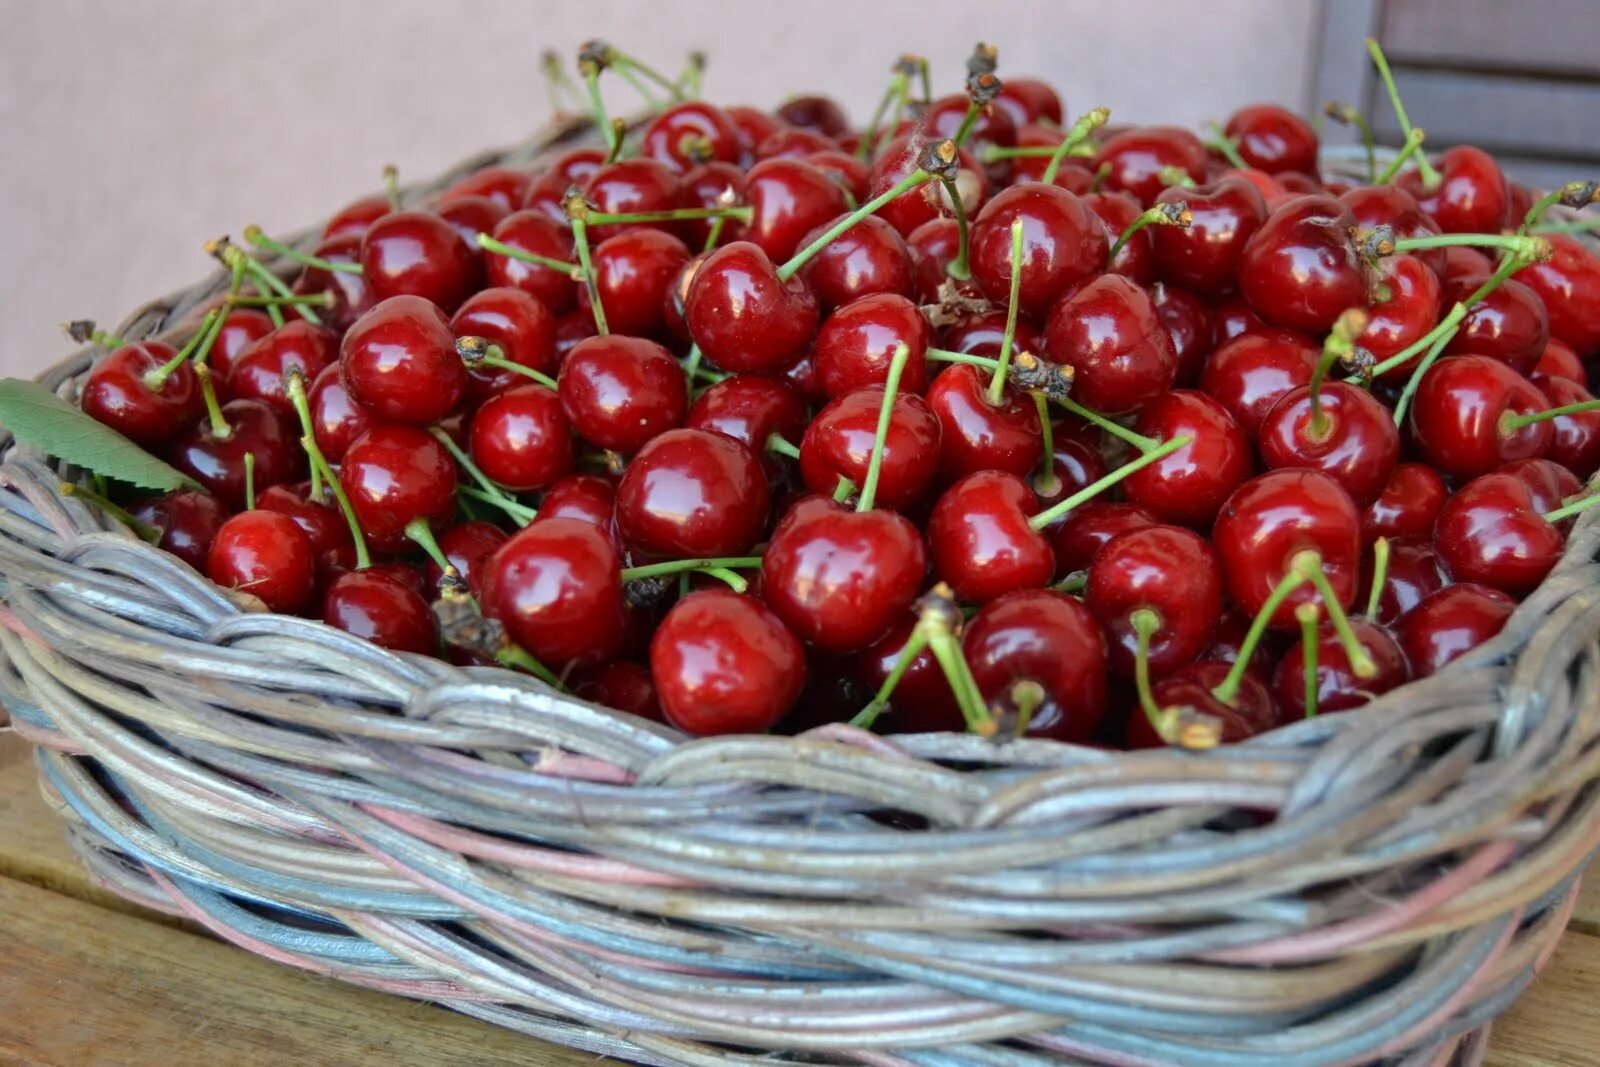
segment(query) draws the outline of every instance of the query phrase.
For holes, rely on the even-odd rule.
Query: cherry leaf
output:
[[[0,378],[0,424],[20,441],[36,447],[50,455],[100,475],[143,488],[169,490],[191,483],[185,475],[123,436],[64,401],[32,380]]]

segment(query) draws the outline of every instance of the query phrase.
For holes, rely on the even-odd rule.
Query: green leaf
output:
[[[144,488],[168,490],[191,483],[185,475],[123,436],[64,401],[34,381],[8,378],[0,380],[0,423],[18,439],[56,457],[100,475]]]

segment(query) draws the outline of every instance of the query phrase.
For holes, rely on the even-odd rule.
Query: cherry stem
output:
[[[486,251],[523,262],[548,268],[566,274],[576,281],[583,269],[577,264],[531,253],[498,240],[486,233],[480,232],[476,237],[477,245]]]
[[[299,419],[303,439],[310,438],[315,446],[314,424],[305,387],[303,373],[297,368],[291,368],[284,376],[285,391]],[[321,471],[318,464],[312,462],[310,474],[310,496],[318,501],[322,500]]]
[[[626,568],[621,571],[622,581],[629,581],[666,575],[694,572],[708,573],[714,570],[728,571],[733,568],[752,569],[762,565],[762,556],[742,556],[673,560]],[[737,583],[736,590],[742,592],[747,583],[744,579],[735,574],[730,585]]]
[[[392,163],[384,165],[381,172],[381,178],[385,195],[392,211],[400,211],[404,207],[398,180],[398,168]]]
[[[1151,640],[1161,627],[1160,617],[1153,609],[1139,608],[1130,613],[1129,620],[1136,637],[1135,662],[1135,675],[1136,689],[1141,708],[1158,736],[1170,744],[1174,739],[1174,716],[1160,708],[1153,696],[1149,671],[1149,656]]]
[[[1158,173],[1159,180],[1169,187],[1191,189],[1196,187],[1196,182],[1185,169],[1170,165],[1162,168]]]
[[[1109,253],[1108,262],[1113,261],[1136,233],[1150,225],[1168,225],[1188,228],[1192,223],[1192,212],[1186,202],[1180,200],[1155,205],[1142,213],[1124,230],[1113,245]]]
[[[426,518],[416,518],[406,524],[403,530],[406,537],[418,545],[442,571],[450,571],[454,567],[438,543]]]
[[[902,108],[909,89],[909,72],[904,61],[909,57],[901,57],[892,70],[890,80],[867,126],[863,132],[855,152],[856,157],[864,161],[872,158],[880,131],[891,106],[898,100]]]
[[[728,219],[722,215],[712,220],[702,251],[708,253],[717,247]]]
[[[447,432],[434,426],[429,432],[451,455],[459,466],[482,488],[482,494],[468,494],[500,508],[521,526],[526,526],[534,516],[534,510],[513,499],[483,473]]]
[[[891,422],[894,403],[898,395],[900,381],[909,353],[909,347],[903,342],[897,345],[890,362],[884,385],[884,393],[876,427],[874,441],[861,491],[856,507],[856,512],[866,512],[872,509],[880,476],[884,449]]]
[[[213,437],[218,440],[225,440],[231,437],[233,430],[223,414],[212,383],[210,367],[202,363],[195,365],[194,370],[201,386],[202,396],[207,412]]]
[[[1010,275],[1006,323],[1000,353],[988,387],[988,399],[991,406],[998,406],[1003,402],[1005,385],[1013,349],[1017,319],[1021,278],[1024,229],[1023,218],[1017,217],[1011,223]]]
[[[162,529],[143,522],[93,489],[70,482],[62,482],[58,487],[59,493],[64,496],[80,498],[109,515],[129,528],[141,539],[152,544],[158,544],[164,532]]]
[[[1340,601],[1324,571],[1321,554],[1313,550],[1305,550],[1296,554],[1290,568],[1313,584],[1323,601],[1323,606],[1343,645],[1352,670],[1359,678],[1373,678],[1377,672],[1376,664],[1357,638]]]
[[[575,246],[579,259],[583,282],[590,298],[591,308],[598,334],[602,336],[608,335],[609,331],[595,273],[592,265],[587,234],[587,224],[582,212],[574,214],[569,210],[569,219],[572,230]]]
[[[335,302],[331,292],[322,292],[290,296],[241,296],[230,298],[226,303],[232,307],[251,307],[269,309],[273,308],[308,306],[330,308]]]
[[[894,690],[918,657],[929,646],[929,636],[922,623],[913,628],[892,669],[869,703],[849,721],[851,725],[870,730],[874,728],[876,721],[883,711],[887,709]]]
[[[1041,468],[1032,481],[1032,486],[1036,493],[1046,496],[1053,495],[1061,489],[1061,480],[1056,472],[1054,463],[1053,426],[1050,416],[1047,399],[1042,391],[1031,391],[1030,395],[1035,404],[1041,428],[1042,454]]]
[[[669,78],[651,66],[646,64],[629,54],[621,52],[610,47],[607,51],[608,62],[620,72],[632,71],[655,83],[670,94],[675,99],[682,99],[682,92],[679,82]]]
[[[245,478],[245,496],[246,510],[254,510],[256,497],[255,488],[255,457],[253,451],[246,451],[243,461]]]
[[[471,486],[458,486],[458,494],[473,500],[489,504],[495,507],[511,517],[520,526],[527,526],[537,515],[537,509],[507,498],[502,494],[493,493]]]
[[[500,369],[529,378],[553,391],[558,389],[557,381],[535,369],[515,362],[507,358],[502,348],[480,336],[464,336],[456,339],[455,346],[458,356],[469,369],[484,366]]]
[[[1216,149],[1234,167],[1240,170],[1246,170],[1251,169],[1249,164],[1239,153],[1236,140],[1228,136],[1222,126],[1214,120],[1206,124],[1213,134],[1214,140],[1207,142],[1207,146]]]
[[[1343,312],[1336,321],[1324,344],[1323,352],[1314,369],[1308,385],[1311,416],[1308,428],[1310,438],[1317,442],[1326,441],[1333,428],[1321,405],[1321,391],[1333,366],[1347,359],[1354,350],[1356,342],[1367,327],[1369,317],[1363,308],[1350,308]]]
[[[1376,180],[1375,184],[1387,184],[1398,175],[1406,163],[1414,156],[1418,156],[1425,139],[1424,130],[1414,127],[1407,136],[1403,146]]]
[[[1501,430],[1508,433],[1536,423],[1566,416],[1600,410],[1600,399],[1578,402],[1540,411],[1517,415],[1508,414],[1501,419]]]
[[[1142,453],[1148,453],[1161,446],[1161,441],[1138,433],[1105,416],[1086,407],[1069,397],[1053,397],[1054,402],[1063,408],[1129,444]]]
[[[1304,694],[1305,718],[1316,717],[1319,690],[1318,667],[1319,638],[1318,631],[1319,611],[1314,603],[1306,602],[1295,608],[1295,616],[1300,625],[1303,654]]]
[[[235,280],[229,294],[236,295],[246,272],[265,295],[272,293],[285,298],[295,296],[291,288],[267,267],[244,250],[224,239],[206,246],[235,272]],[[295,311],[305,320],[315,325],[321,325],[321,319],[305,304],[294,304]],[[268,305],[267,310],[276,326],[282,326],[282,313],[275,305]]]
[[[159,367],[147,372],[143,377],[144,385],[153,392],[161,392],[168,377],[188,361],[205,336],[212,330],[220,314],[219,309],[213,309],[207,312],[196,332],[171,360]]]
[[[617,213],[590,212],[585,215],[587,225],[644,224],[678,221],[712,220],[723,221],[731,219],[748,224],[753,220],[754,210],[751,206],[734,205],[703,208],[687,208],[647,212]]]
[[[1397,239],[1393,243],[1393,251],[1402,252],[1462,246],[1503,249],[1526,261],[1534,261],[1548,257],[1548,243],[1536,237],[1512,234],[1462,234],[1450,233]]]
[[[1552,523],[1556,523],[1581,513],[1600,503],[1600,494],[1594,494],[1581,497],[1543,515],[1546,520]]]
[[[1086,588],[1087,580],[1087,571],[1076,571],[1050,586],[1053,591],[1074,595],[1083,593]]]
[[[1323,112],[1327,117],[1343,124],[1356,126],[1361,135],[1366,154],[1367,168],[1366,184],[1376,184],[1377,171],[1376,150],[1371,128],[1361,113],[1350,104],[1336,101],[1329,101],[1324,104]]]
[[[364,273],[363,265],[357,263],[337,262],[303,252],[267,236],[258,225],[250,224],[244,228],[244,237],[252,246],[292,260],[306,266],[333,272],[360,274]]]
[[[1111,164],[1107,162],[1101,164],[1093,173],[1089,189],[1091,193],[1099,193],[1112,172]]]
[[[518,669],[533,675],[559,691],[564,691],[565,687],[558,676],[540,662],[526,650],[514,644],[507,643],[498,650],[495,657],[497,662],[506,667]]]
[[[702,76],[706,65],[706,56],[704,52],[692,51],[687,57],[684,70],[675,83],[680,86],[681,96],[686,99],[695,99],[700,96]]]
[[[649,110],[658,111],[662,109],[662,104],[655,94],[640,78],[635,71],[627,66],[618,64],[614,69],[644,100]]]
[[[1045,510],[1036,514],[1029,519],[1029,526],[1035,530],[1042,530],[1072,510],[1134,473],[1193,443],[1193,435],[1183,435],[1163,443]]]
[[[1400,127],[1407,139],[1411,139],[1413,128],[1405,109],[1386,56],[1376,38],[1368,37],[1366,43],[1368,51],[1383,83]],[[1424,155],[1417,155],[1417,167],[1424,189],[1431,190],[1438,187],[1442,179]]]
[[[616,130],[612,125],[607,115],[599,84],[600,65],[591,59],[580,59],[578,66],[588,96],[592,124],[601,131],[607,150],[607,161],[614,159],[620,148],[620,139]]]
[[[971,365],[992,371],[998,367],[999,361],[993,358],[931,347],[925,350],[925,358],[936,362],[959,363]]]
[[[1391,546],[1389,539],[1380,535],[1373,543],[1373,564],[1372,583],[1364,615],[1371,620],[1376,620],[1380,609],[1382,593],[1387,580],[1387,574],[1390,562]]]
[[[906,106],[909,95],[909,78],[896,80],[892,78],[890,85],[890,96],[887,119],[881,131],[877,135],[876,143],[872,145],[872,159],[881,156],[893,139]]]
[[[801,456],[799,448],[777,433],[772,433],[767,439],[765,443],[766,450],[793,459],[797,459]]]
[[[870,200],[842,218],[810,244],[777,268],[776,275],[780,281],[787,282],[808,262],[838,237],[850,229],[863,218],[875,212],[884,205],[910,190],[935,179],[935,175],[919,167],[887,190]]]
[[[832,498],[836,504],[842,504],[855,492],[857,487],[852,480],[840,474]]]
[[[1109,120],[1110,112],[1108,108],[1097,107],[1078,118],[1051,156],[1050,161],[1040,179],[1042,184],[1053,184],[1062,162],[1068,153],[1078,144],[1084,141],[1097,129]]]
[[[1577,209],[1600,200],[1600,184],[1590,180],[1573,180],[1537,200],[1526,213],[1517,232],[1526,235],[1537,226],[1547,210],[1558,203]]]
[[[1237,657],[1224,678],[1212,691],[1215,697],[1228,706],[1232,706],[1255,652],[1266,632],[1272,617],[1291,593],[1306,581],[1305,576],[1291,568],[1280,580],[1270,593],[1253,619],[1239,648]]]
[[[307,432],[301,439],[301,444],[307,455],[314,471],[318,471],[335,499],[350,531],[358,570],[365,569],[372,565],[365,537],[353,507],[337,475],[329,465],[311,433]]]
[[[1053,157],[1057,152],[1060,146],[1038,145],[1009,147],[991,144],[984,147],[979,157],[981,162],[988,164],[1016,158],[1044,158]],[[1095,154],[1091,145],[1079,144],[1069,148],[1066,154],[1070,156],[1090,157]]]
[[[566,105],[576,103],[576,110],[583,111],[587,104],[582,92],[568,76],[558,53],[553,50],[546,50],[542,56],[541,63],[545,73],[549,100],[552,111],[558,115],[565,113]]]
[[[964,202],[954,180],[947,179],[942,181],[943,188],[952,206],[958,229],[958,255],[946,266],[946,273],[950,278],[960,281],[971,279],[969,226]]]
[[[983,703],[981,694],[971,673],[957,638],[943,622],[929,627],[928,636],[929,647],[945,676],[969,730],[984,736],[993,735],[995,723]]]
[[[122,347],[130,343],[125,339],[99,329],[92,320],[75,320],[60,324],[72,341],[81,344],[90,344],[112,349]]]

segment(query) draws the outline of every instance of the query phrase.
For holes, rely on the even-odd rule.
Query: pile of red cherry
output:
[[[250,244],[305,265],[291,286],[240,245],[214,245],[233,281],[182,351],[157,341],[119,344],[86,376],[82,408],[203,485],[127,505],[134,527],[223,585],[251,593],[273,611],[313,615],[388,648],[528,669],[576,694],[701,735],[798,729],[844,719],[890,731],[963,730],[1135,746],[1235,741],[1308,714],[1348,709],[1440,667],[1490,637],[1554,565],[1600,459],[1600,409],[1588,390],[1586,361],[1600,353],[1600,258],[1544,212],[1594,200],[1590,182],[1537,198],[1473,146],[1424,157],[1419,137],[1365,182],[1319,175],[1317,136],[1304,120],[1274,105],[1242,108],[1208,141],[1177,127],[1114,128],[1100,108],[1067,127],[1057,93],[1036,78],[996,78],[991,48],[974,52],[965,93],[927,100],[924,63],[904,56],[870,127],[858,131],[826,97],[796,97],[773,112],[709,105],[617,50],[591,42],[578,63],[598,111],[602,72],[643,74],[678,97],[632,132],[596,114],[605,147],[572,149],[539,171],[492,165],[417,206],[370,196],[337,213],[309,254],[247,229]]]

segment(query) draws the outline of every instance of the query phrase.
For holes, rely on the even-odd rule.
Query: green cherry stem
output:
[[[1148,453],[1161,446],[1161,441],[1138,433],[1105,416],[1086,407],[1069,397],[1056,397],[1052,400],[1059,406],[1129,444],[1142,453]]]
[[[564,205],[572,231],[575,247],[579,260],[582,280],[589,295],[592,312],[599,336],[610,334],[591,258],[587,230],[590,207],[578,193],[568,197]]]
[[[1154,448],[1047,509],[1036,514],[1029,519],[1029,525],[1035,530],[1042,530],[1072,510],[1134,473],[1193,443],[1193,435],[1183,435],[1160,444]]]
[[[292,260],[306,266],[333,272],[360,274],[364,273],[364,268],[358,263],[336,262],[301,251],[267,236],[257,224],[248,224],[243,231],[245,239],[254,247]]]
[[[351,533],[358,571],[372,565],[365,537],[353,507],[336,473],[332,470],[317,444],[313,435],[307,432],[300,440],[314,470],[318,471],[335,499]]]
[[[1309,439],[1318,443],[1325,442],[1333,428],[1321,405],[1321,390],[1334,365],[1346,360],[1354,350],[1356,342],[1368,325],[1368,316],[1363,308],[1351,308],[1342,313],[1336,321],[1324,344],[1323,352],[1314,369],[1308,385],[1311,416],[1307,427]]]
[[[1104,125],[1110,119],[1110,109],[1103,107],[1097,107],[1078,118],[1051,156],[1050,161],[1040,179],[1041,183],[1047,185],[1053,184],[1063,160],[1074,147],[1089,138],[1095,130]]]
[[[1413,128],[1405,109],[1386,57],[1376,38],[1368,37],[1366,41],[1367,49],[1383,83],[1400,127],[1407,139],[1411,137]],[[1417,166],[1424,189],[1431,190],[1438,187],[1442,179],[1424,155],[1418,155]]]
[[[417,518],[406,524],[403,530],[406,537],[419,546],[442,571],[452,570],[452,564],[438,543],[426,518]]]
[[[404,206],[398,179],[398,169],[394,163],[388,163],[383,166],[381,173],[381,180],[386,198],[392,211],[400,211]]]
[[[1232,706],[1255,652],[1266,632],[1272,617],[1291,593],[1306,581],[1305,576],[1292,568],[1279,581],[1262,604],[1239,647],[1238,655],[1224,679],[1213,690],[1213,694],[1225,704]]]
[[[589,54],[587,44],[579,55],[578,70],[588,95],[590,113],[593,124],[602,134],[607,151],[608,160],[615,157],[620,148],[620,140],[607,115],[599,83],[599,75],[602,68],[602,58]]]
[[[1314,603],[1306,602],[1295,608],[1295,616],[1300,625],[1303,656],[1305,718],[1316,717],[1319,687],[1318,666],[1318,651],[1319,647],[1318,628],[1319,611]]]
[[[704,572],[714,569],[748,569],[760,567],[762,563],[762,556],[741,556],[672,560],[626,568],[621,571],[622,580],[626,581],[689,572]]]
[[[1213,133],[1213,139],[1207,142],[1207,147],[1214,148],[1234,167],[1240,170],[1251,170],[1249,163],[1239,153],[1236,141],[1227,135],[1222,126],[1215,121],[1207,122],[1208,129]]]
[[[893,353],[884,386],[884,394],[876,427],[874,441],[861,491],[856,507],[858,513],[872,510],[880,476],[884,449],[891,422],[894,403],[898,396],[900,380],[909,354],[908,346],[900,342]]]
[[[153,392],[160,392],[169,376],[189,360],[205,335],[211,331],[216,320],[219,316],[219,310],[214,309],[207,312],[196,332],[176,355],[164,365],[149,371],[143,376],[144,385]]]
[[[1569,502],[1559,508],[1546,513],[1542,516],[1549,522],[1556,523],[1581,513],[1600,503],[1600,494],[1590,494]]]
[[[1158,173],[1159,180],[1166,186],[1188,189],[1196,188],[1196,181],[1182,168],[1170,165],[1162,168]]]
[[[537,509],[508,498],[501,493],[491,492],[468,485],[460,485],[457,493],[471,500],[491,505],[509,516],[520,526],[527,526],[537,515]]]
[[[670,94],[675,100],[683,98],[680,82],[669,78],[659,71],[630,54],[622,52],[614,48],[608,48],[607,61],[620,72],[625,70],[637,73],[655,84]]]
[[[255,488],[255,457],[253,451],[246,451],[243,461],[245,480],[245,496],[246,510],[254,510],[256,497]]]
[[[587,103],[582,91],[571,80],[558,53],[551,49],[542,52],[541,65],[545,75],[549,103],[553,112],[558,115],[565,114],[570,106],[579,113],[586,109]]]
[[[99,509],[129,528],[142,540],[152,544],[158,544],[164,532],[161,528],[155,527],[143,522],[93,489],[73,483],[62,481],[57,488],[62,496],[79,498]]]
[[[1019,217],[1013,220],[1010,227],[1011,243],[1009,264],[1010,268],[1007,314],[1000,353],[988,387],[988,399],[990,404],[998,407],[1003,401],[1007,375],[1012,355],[1017,320],[1022,268],[1024,225],[1023,219]]]
[[[1548,243],[1537,237],[1513,234],[1453,234],[1435,234],[1418,237],[1401,238],[1393,242],[1394,252],[1402,252],[1462,246],[1471,247],[1503,249],[1527,261],[1546,259],[1549,254]]]
[[[526,650],[514,644],[507,642],[496,654],[495,659],[503,666],[518,669],[533,675],[559,691],[565,691],[565,686],[557,675],[539,661]]]
[[[1566,416],[1600,410],[1600,399],[1578,402],[1544,410],[1520,415],[1505,414],[1502,418],[1500,424],[1502,432],[1508,433],[1536,423]]]
[[[1391,551],[1391,543],[1387,537],[1381,535],[1372,543],[1373,561],[1372,583],[1365,609],[1365,616],[1371,620],[1376,620],[1380,609],[1382,593],[1387,580]]]
[[[483,250],[523,262],[544,267],[566,274],[574,280],[578,280],[583,268],[577,264],[535,254],[499,241],[488,234],[480,232],[476,237],[476,242]]]
[[[1377,183],[1377,165],[1375,141],[1370,126],[1358,110],[1348,103],[1329,101],[1324,104],[1323,111],[1328,118],[1345,125],[1354,125],[1360,133],[1366,154],[1367,172],[1366,181],[1368,185]]]
[[[1149,225],[1168,225],[1188,228],[1192,223],[1192,212],[1187,203],[1180,200],[1155,205],[1142,213],[1123,231],[1111,248],[1108,261],[1113,261],[1134,235]]]
[[[1361,375],[1348,377],[1346,381],[1356,381],[1368,376],[1375,378],[1403,365],[1417,354],[1434,347],[1442,338],[1446,344],[1454,334],[1472,306],[1486,298],[1517,270],[1527,263],[1514,256],[1500,265],[1498,269],[1464,300],[1455,304],[1433,329],[1403,350],[1368,369]]]
[[[233,307],[248,307],[268,309],[276,307],[300,307],[304,306],[328,308],[333,306],[335,302],[331,293],[325,291],[286,297],[280,296],[240,296],[231,298],[226,302]]]
[[[1558,203],[1578,210],[1600,200],[1600,183],[1590,180],[1574,180],[1566,183],[1560,188],[1545,195],[1535,202],[1526,213],[1517,232],[1521,234],[1528,234],[1539,224],[1546,210]]]
[[[928,348],[925,352],[925,358],[932,361],[951,363],[962,363],[993,371],[998,367],[998,361],[994,358],[935,348]]]
[[[62,328],[71,340],[79,344],[91,344],[111,349],[122,347],[130,343],[125,339],[99,329],[93,320],[82,319],[61,323]]]
[[[748,580],[728,568],[716,567],[707,567],[701,573],[718,579],[724,582],[737,593],[743,593],[747,591],[749,585]]]
[[[892,68],[889,82],[861,136],[855,152],[856,158],[866,161],[872,157],[883,123],[891,108],[898,101],[902,108],[909,89],[909,82],[915,63],[908,67],[908,60],[914,61],[915,57],[901,55]]]
[[[689,100],[698,99],[701,94],[703,76],[707,62],[706,52],[696,50],[690,52],[686,58],[684,70],[675,83],[680,87],[680,98]]]
[[[1376,180],[1375,184],[1386,184],[1393,180],[1413,156],[1418,156],[1425,140],[1424,130],[1414,127],[1408,134],[1403,146]]]
[[[892,669],[869,703],[849,721],[851,725],[864,729],[872,730],[878,718],[888,707],[894,690],[920,654],[929,646],[929,636],[923,625],[919,624],[913,628]]]
[[[1376,664],[1357,638],[1340,601],[1324,571],[1321,554],[1313,550],[1305,550],[1296,554],[1291,563],[1291,570],[1298,573],[1315,587],[1323,602],[1323,606],[1341,641],[1353,672],[1358,678],[1373,678],[1377,672]]]
[[[751,206],[733,205],[704,208],[686,208],[646,212],[620,213],[586,212],[585,222],[591,226],[622,224],[650,224],[663,222],[709,220],[724,221],[733,220],[748,224],[754,218],[754,210]]]
[[[1076,571],[1050,586],[1051,590],[1072,595],[1082,594],[1085,590],[1087,583],[1087,571]]]
[[[1061,481],[1056,472],[1054,464],[1053,429],[1046,395],[1039,391],[1030,391],[1030,395],[1035,404],[1041,428],[1042,452],[1041,467],[1031,480],[1032,488],[1041,496],[1049,496],[1061,491]]]
[[[947,198],[951,203],[958,230],[958,255],[947,265],[946,272],[949,277],[958,281],[965,281],[971,279],[969,225],[965,205],[956,183],[953,179],[943,179],[942,184]]]
[[[1093,173],[1089,189],[1090,193],[1097,193],[1102,190],[1112,171],[1110,162],[1104,162]]]
[[[842,505],[856,490],[856,484],[850,479],[840,474],[832,498],[834,502]]]
[[[1157,735],[1171,745],[1176,739],[1176,717],[1169,711],[1164,710],[1154,701],[1148,664],[1151,641],[1162,625],[1156,612],[1148,608],[1139,608],[1130,613],[1129,620],[1136,637],[1135,662],[1135,679],[1137,696],[1141,708]]]
[[[850,229],[862,219],[878,210],[884,205],[910,190],[935,179],[936,175],[923,168],[919,167],[887,190],[867,202],[838,221],[809,245],[795,254],[776,270],[779,281],[787,282],[808,262],[838,237]],[[950,145],[950,151],[953,159],[955,151],[953,142],[941,142]]]
[[[311,412],[302,372],[297,368],[291,368],[284,376],[285,391],[299,419],[303,437],[314,440],[314,422]],[[312,499],[320,501],[322,497],[321,472],[318,464],[311,463],[309,495]]]
[[[502,510],[521,526],[527,526],[534,516],[535,511],[509,496],[497,485],[483,473],[447,432],[434,426],[429,432],[449,452],[456,462],[481,488],[481,494],[468,494],[475,498],[494,505]]]
[[[917,629],[926,635],[929,649],[939,664],[969,730],[984,736],[993,735],[995,724],[986,707],[983,698],[964,656],[956,631],[960,624],[961,614],[954,601],[953,593],[949,586],[940,582],[918,603],[919,617]]]
[[[1054,157],[1060,146],[1038,145],[1007,147],[993,144],[984,146],[979,155],[980,163],[989,164],[1017,158],[1045,158]],[[1074,157],[1092,157],[1095,153],[1094,147],[1086,143],[1079,143],[1068,148],[1066,155]]]
[[[558,389],[557,381],[537,370],[506,358],[503,349],[480,336],[464,336],[456,339],[455,346],[458,356],[469,369],[484,366],[505,370],[529,378],[553,391]]]
[[[199,382],[213,437],[218,440],[226,440],[232,437],[233,429],[226,419],[222,411],[212,382],[211,371],[207,365],[201,363],[195,365],[194,370]]]
[[[765,445],[766,450],[793,459],[797,459],[801,456],[799,448],[778,434],[774,433],[767,438]]]

